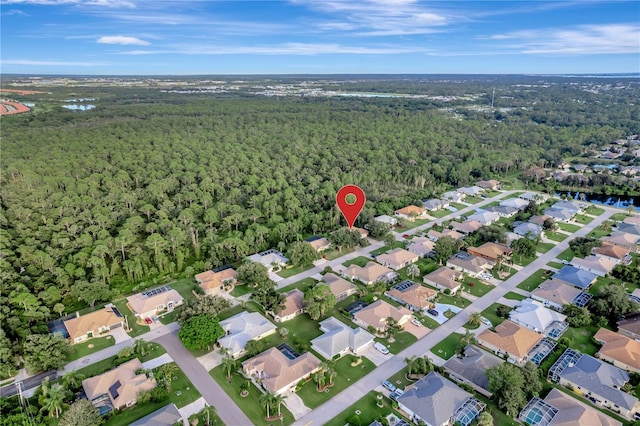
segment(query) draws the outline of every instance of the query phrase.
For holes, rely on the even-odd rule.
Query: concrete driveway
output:
[[[116,344],[132,340],[132,338],[125,332],[124,327],[117,327],[119,328],[112,329],[109,333],[115,340],[115,344]]]
[[[403,325],[404,330],[412,334],[417,338],[419,339],[427,335],[430,331],[429,327],[423,326],[418,326],[414,325],[410,320]]]
[[[311,409],[306,406],[301,398],[293,391],[288,391],[285,396],[284,403],[287,409],[291,412],[293,416],[296,420],[311,412]]]
[[[383,354],[377,350],[372,345],[363,350],[359,354],[373,362],[376,366],[376,367],[388,361],[393,355],[390,354],[386,355]]]

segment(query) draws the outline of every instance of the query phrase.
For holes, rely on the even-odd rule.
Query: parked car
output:
[[[440,315],[439,314],[437,310],[433,309],[430,309],[426,311],[431,315],[436,317]]]
[[[145,318],[145,320],[144,320],[146,324],[152,324],[152,319],[150,318]]]
[[[403,234],[403,238],[407,239],[408,237],[409,239],[409,234]]]
[[[493,325],[487,318],[483,317],[482,316],[481,321],[482,323],[490,327],[493,327]]]
[[[411,321],[411,323],[418,327],[422,326],[422,324],[417,318],[413,318]]]
[[[377,350],[385,355],[389,354],[389,352],[388,348],[384,345],[378,342],[373,346],[377,349]]]
[[[383,381],[382,385],[390,391],[393,392],[395,392],[397,388],[396,387],[395,385],[394,385],[390,382],[386,380],[384,381]]]

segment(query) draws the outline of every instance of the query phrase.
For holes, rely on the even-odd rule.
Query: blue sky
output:
[[[640,72],[640,1],[483,1],[427,2],[416,0],[291,0],[287,1],[91,0],[1,0],[1,73],[104,74],[214,74],[441,73],[601,73]]]

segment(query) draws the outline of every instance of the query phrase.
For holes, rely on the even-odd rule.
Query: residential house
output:
[[[331,244],[328,239],[320,236],[312,236],[314,237],[307,238],[305,241],[309,243],[315,251],[319,253],[328,250],[331,246]]]
[[[369,231],[363,228],[353,227],[351,229],[360,233],[362,239],[363,238],[367,238],[369,235]]]
[[[635,314],[631,314],[619,320],[617,324],[618,332],[623,335],[632,339],[640,340],[640,313]]]
[[[385,253],[377,256],[376,261],[385,266],[394,270],[398,270],[403,268],[419,260],[420,256],[407,250],[401,248],[397,248]]]
[[[550,216],[544,215],[537,215],[530,217],[529,220],[530,223],[534,223],[542,227],[547,219],[554,219]]]
[[[477,186],[485,189],[494,190],[500,190],[501,188],[501,183],[494,179],[490,179],[492,180],[483,180],[476,182]]]
[[[321,283],[321,285],[327,285],[335,297],[337,302],[341,301],[345,299],[349,296],[356,293],[357,289],[356,285],[332,273],[326,273],[323,277],[324,283]]]
[[[176,307],[182,305],[184,300],[182,296],[176,291],[167,286],[163,286],[155,289],[149,290],[127,297],[127,305],[136,318],[144,319],[153,317],[162,313],[172,312]]]
[[[464,348],[463,353],[450,358],[443,366],[453,379],[461,383],[467,384],[486,397],[489,397],[493,394],[488,390],[489,384],[486,372],[489,368],[496,367],[505,361],[473,345],[469,345]]]
[[[476,399],[468,392],[462,389],[436,372],[431,372],[417,382],[407,391],[397,399],[400,410],[404,411],[411,420],[417,424],[423,423],[430,426],[448,426],[456,424],[463,426],[469,426],[484,409],[486,405]]]
[[[465,252],[460,252],[447,260],[446,265],[447,266],[465,273],[473,277],[476,277],[485,272],[493,267],[494,263],[487,259],[469,254]]]
[[[600,247],[596,247],[592,250],[592,254],[596,256],[611,260],[617,263],[629,264],[631,260],[631,256],[629,254],[629,250],[622,247],[617,246],[613,245],[604,245]]]
[[[275,249],[270,249],[265,251],[251,255],[248,259],[253,262],[261,264],[267,268],[269,272],[273,272],[274,270],[282,268],[288,264],[289,259],[284,256],[281,252]]]
[[[522,423],[537,426],[622,426],[622,423],[607,416],[603,413],[555,388],[553,388],[544,399],[537,397],[532,398],[521,412],[518,418]]]
[[[500,356],[507,355],[509,361],[516,364],[523,365],[528,359],[528,355],[533,348],[543,339],[543,335],[507,320],[495,327],[495,332],[488,328],[476,336],[478,343]]]
[[[523,222],[518,225],[514,228],[514,232],[518,235],[525,236],[528,238],[533,240],[544,236],[542,227],[537,224],[529,222]]]
[[[457,241],[463,239],[465,235],[456,231],[448,229],[444,229],[442,232],[431,230],[428,231],[427,236],[431,241],[437,242],[438,239],[444,237],[449,237]]]
[[[421,257],[425,257],[433,252],[435,245],[429,238],[423,237],[418,237],[411,239],[407,247],[407,250],[412,253],[416,254]]]
[[[517,210],[522,210],[528,206],[529,202],[520,198],[513,198],[505,200],[504,200],[500,202],[500,206],[513,208]]]
[[[290,390],[294,389],[299,381],[308,377],[320,369],[321,362],[316,356],[309,352],[303,354],[291,359],[277,348],[272,348],[254,357],[247,360],[242,363],[243,370],[245,374],[253,377],[266,390],[281,395]],[[288,352],[288,356],[292,355]]]
[[[632,234],[626,233],[619,233],[615,232],[610,236],[606,236],[601,238],[603,246],[617,246],[628,250],[634,253],[640,252],[640,236]]]
[[[467,217],[467,220],[473,220],[478,222],[485,226],[490,225],[498,221],[500,217],[497,213],[481,210],[480,211]]]
[[[385,293],[388,297],[397,302],[404,305],[409,309],[413,311],[421,311],[430,306],[430,303],[438,293],[434,290],[409,280],[405,280],[393,286],[390,290]]]
[[[360,327],[352,328],[332,316],[319,323],[322,334],[311,341],[312,349],[325,358],[330,360],[336,357],[341,357],[348,353],[356,355],[360,354],[374,344],[374,336]]]
[[[230,355],[237,359],[244,354],[247,342],[251,340],[259,340],[275,333],[277,329],[275,325],[257,312],[248,312],[244,311],[218,323],[226,334],[217,341],[219,345],[229,350]]]
[[[555,203],[552,207],[558,209],[566,209],[571,211],[572,213],[577,214],[583,212],[587,205],[583,203],[576,201],[566,200],[564,201],[559,201]]]
[[[370,260],[363,268],[355,264],[346,268],[342,273],[345,277],[354,280],[358,280],[363,283],[369,285],[382,281],[387,282],[391,282],[396,278],[397,274],[392,270]]]
[[[552,338],[556,339],[565,331],[568,326],[566,322],[566,316],[554,310],[544,307],[543,303],[528,298],[520,302],[520,303],[515,309],[510,312],[509,319],[515,323]]]
[[[597,275],[570,265],[565,265],[551,277],[553,278],[562,281],[582,290],[588,289],[597,279]]]
[[[603,345],[595,355],[596,357],[611,363],[615,366],[629,372],[633,372],[640,373],[640,341],[634,340],[628,337],[603,328],[600,328],[593,338]]]
[[[398,222],[398,219],[387,215],[379,215],[381,216],[374,217],[374,220],[378,222],[384,223],[391,226],[392,227],[396,226]]]
[[[609,274],[614,268],[618,264],[615,261],[602,257],[592,255],[586,257],[582,259],[578,257],[574,257],[571,262],[571,265],[599,276],[603,277]]]
[[[640,215],[630,215],[632,216],[627,216],[623,221],[623,223],[635,225],[640,225]]]
[[[143,369],[142,363],[136,358],[100,375],[88,378],[82,381],[82,386],[88,399],[101,413],[105,413],[115,409],[119,410],[136,404],[138,395],[142,392],[150,390],[156,387],[157,383],[153,377],[149,378],[144,373],[138,374],[138,371]]]
[[[207,295],[213,296],[218,295],[223,292],[226,285],[234,285],[237,281],[237,272],[229,264],[228,266],[213,270],[206,271],[195,276],[196,281],[198,282],[200,287],[205,293]]]
[[[451,221],[449,225],[456,231],[461,233],[467,235],[474,232],[478,230],[482,225],[481,223],[473,220],[466,220],[463,222]]]
[[[519,198],[524,200],[528,202],[534,201],[538,203],[542,203],[544,202],[549,198],[548,195],[542,193],[530,192],[525,192],[521,194],[520,193]]]
[[[518,213],[519,210],[513,207],[509,206],[505,206],[499,205],[501,206],[491,206],[486,208],[485,210],[490,213],[494,213],[503,218],[510,218],[514,216]]]
[[[483,194],[484,193],[484,189],[478,186],[472,186],[470,187],[462,187],[457,189],[456,191],[467,196],[473,196],[477,197]]]
[[[424,276],[423,281],[427,284],[431,285],[444,292],[448,289],[452,295],[458,292],[461,286],[461,281],[463,278],[463,274],[456,270],[445,267],[441,267],[436,270]]]
[[[627,223],[623,222],[624,223],[618,223],[615,227],[615,231],[617,232],[626,233],[638,236],[640,236],[640,225],[638,224]]]
[[[442,194],[441,199],[450,201],[452,202],[461,203],[463,202],[465,197],[466,197],[466,194],[460,192],[454,191],[450,191]]]
[[[96,311],[64,321],[63,323],[68,333],[70,342],[74,344],[80,343],[116,328],[122,327],[124,323],[124,319],[121,313],[112,304]]]
[[[427,210],[428,211],[437,211],[449,207],[449,200],[433,199],[423,200],[423,208]]]
[[[279,309],[275,312],[269,312],[273,317],[276,322],[284,322],[292,319],[304,312],[304,303],[303,305],[304,293],[300,290],[296,288],[288,292],[284,293],[285,300],[283,309]]]
[[[493,262],[497,262],[500,260],[509,260],[512,254],[512,249],[505,245],[499,244],[492,242],[488,242],[478,247],[468,247],[466,252],[472,255],[487,259]]]
[[[399,209],[394,212],[395,216],[413,222],[417,218],[425,218],[427,215],[426,211],[424,208],[413,205],[411,205],[403,208]]]
[[[558,280],[553,279],[542,282],[531,294],[531,298],[542,302],[545,307],[549,307],[562,312],[564,305],[573,304],[577,306],[585,306],[587,302],[591,299],[591,296],[577,288]]]
[[[387,327],[387,318],[393,318],[400,325],[402,325],[409,321],[412,316],[412,312],[403,307],[396,307],[382,300],[379,300],[354,313],[354,320],[357,324],[366,329],[370,326],[376,329],[377,332],[384,332]]]
[[[630,419],[634,413],[640,411],[640,403],[636,397],[619,389],[629,381],[630,377],[628,373],[612,365],[597,359],[589,355],[581,353],[572,349],[567,349],[553,365],[549,370],[548,376],[552,381],[564,386],[571,386],[577,392],[587,397],[595,404],[619,413],[623,417]]]
[[[128,426],[146,426],[150,425],[157,426],[175,426],[178,422],[182,423],[182,417],[175,404],[171,403],[132,423]]]
[[[551,217],[553,220],[562,222],[567,223],[571,221],[576,214],[570,210],[566,209],[562,209],[551,207],[544,211],[544,215]]]

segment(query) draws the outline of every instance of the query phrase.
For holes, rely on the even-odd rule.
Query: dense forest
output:
[[[483,108],[431,99],[332,97],[264,97],[245,92],[216,95],[190,95],[162,92],[155,88],[53,87],[43,101],[49,108],[2,119],[2,171],[0,185],[0,285],[0,365],[3,377],[11,374],[28,335],[47,333],[46,321],[67,313],[154,284],[168,277],[190,276],[209,267],[238,261],[253,253],[273,246],[283,250],[308,235],[338,229],[342,219],[335,205],[335,193],[343,184],[357,184],[366,191],[368,202],[356,225],[366,225],[372,217],[475,180],[513,176],[536,167],[551,167],[568,155],[578,155],[593,146],[640,131],[639,81],[623,79],[624,90],[586,90],[584,84],[600,87],[617,82],[563,79],[535,87],[522,87],[512,78],[447,82],[371,81],[341,84],[342,90],[369,90],[440,94],[484,93],[476,100]],[[97,109],[85,112],[66,111],[55,103],[70,96],[94,97]],[[485,108],[497,83],[496,110]]]

